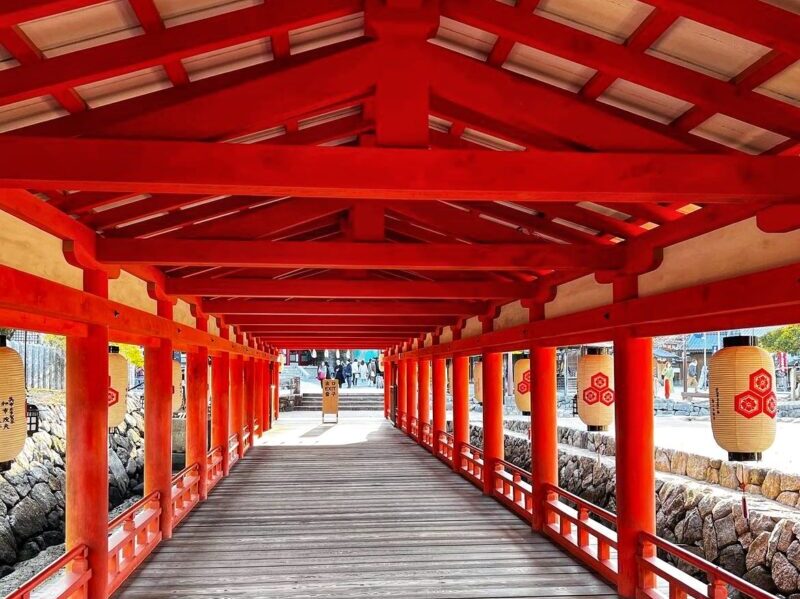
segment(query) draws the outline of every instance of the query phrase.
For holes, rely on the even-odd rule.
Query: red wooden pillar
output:
[[[236,435],[239,443],[238,452],[239,458],[244,457],[243,430],[243,412],[242,408],[243,390],[243,360],[241,355],[232,355],[230,361],[230,435]]]
[[[278,361],[273,362],[272,395],[272,407],[273,421],[278,421],[280,414],[280,405],[279,401],[280,395],[280,365]]]
[[[199,464],[199,471],[200,475],[199,486],[200,495],[203,500],[207,497],[207,461],[208,387],[208,350],[204,347],[199,347],[196,352],[187,354],[187,365],[186,446],[186,465]]]
[[[423,439],[422,432],[425,424],[430,424],[430,361],[426,359],[421,359],[418,365],[418,414],[419,426],[418,430],[419,438],[418,440],[421,444]]]
[[[255,416],[259,423],[259,432],[258,436],[262,437],[265,432],[265,424],[263,418],[263,412],[264,390],[263,386],[264,382],[264,361],[258,358],[255,362],[255,385],[254,389],[255,393]]]
[[[229,420],[229,394],[230,362],[228,353],[223,353],[212,359],[212,393],[211,408],[212,414],[211,443],[213,447],[221,447],[223,459],[223,472],[226,477],[230,470],[228,446],[230,425]]]
[[[255,360],[251,358],[244,362],[244,394],[243,398],[244,416],[244,426],[248,427],[250,438],[250,446],[255,442]]]
[[[470,442],[469,419],[469,399],[468,395],[469,373],[469,359],[465,356],[454,356],[452,360],[453,378],[453,423],[454,453],[453,466],[455,471],[460,471],[461,465],[461,451],[462,445]]]
[[[171,493],[172,481],[172,439],[171,435],[172,413],[172,342],[168,339],[157,339],[157,345],[145,347],[145,432],[144,495],[157,491],[161,494],[161,530],[163,539],[171,539],[173,518]],[[158,300],[158,315],[167,318],[172,318],[172,305],[165,301]]]
[[[395,425],[402,430],[403,415],[407,414],[407,376],[406,359],[398,359],[397,364],[397,412]]]
[[[382,365],[383,371],[384,397],[384,419],[390,419],[391,403],[391,386],[392,382],[391,371],[391,363],[388,359],[388,354],[385,354],[385,358]]]
[[[410,436],[411,432],[411,419],[418,417],[417,404],[417,388],[418,378],[417,380],[418,363],[417,359],[410,359],[406,361],[407,372],[406,376],[407,398],[406,406],[407,412],[407,426],[406,431]]]
[[[437,438],[438,432],[446,430],[446,371],[445,358],[434,357],[432,360],[432,389],[433,417],[432,428],[434,436],[434,443]]]
[[[616,464],[618,535],[618,593],[623,597],[636,597],[637,589],[652,586],[652,575],[641,574],[637,564],[638,539],[641,532],[655,533],[655,514],[654,419],[653,414],[654,404],[652,368],[652,339],[632,336],[623,330],[614,340]],[[636,296],[636,279],[625,279],[614,282],[614,301],[622,301]]]
[[[549,496],[542,485],[558,485],[558,449],[557,426],[556,369],[556,349],[552,347],[532,347],[530,354],[530,368],[532,384],[531,393],[531,458],[533,497],[533,511],[532,528],[540,532],[545,524],[543,507]]]
[[[264,369],[263,394],[264,396],[262,408],[262,417],[264,424],[266,430],[271,430],[272,423],[271,412],[271,396],[272,374],[272,362],[265,362]]]
[[[108,328],[103,326],[88,325],[87,337],[68,337],[66,344],[66,484],[66,552],[80,545],[88,546],[88,566],[93,572],[88,584],[88,599],[105,599],[107,595],[108,563],[108,391],[109,385],[108,362]],[[84,271],[84,290],[106,298],[108,286],[105,273],[94,271]]]
[[[483,354],[482,359],[483,413],[483,427],[484,493],[488,495],[492,494],[494,485],[494,462],[504,459],[503,396],[503,379],[502,354],[498,352],[488,352]]]

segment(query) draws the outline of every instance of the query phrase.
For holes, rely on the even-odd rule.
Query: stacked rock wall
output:
[[[64,542],[65,484],[66,409],[62,403],[33,403],[39,408],[40,430],[27,439],[23,450],[7,471],[0,473],[0,577],[11,571],[10,565],[33,557],[46,547]],[[109,431],[109,508],[118,505],[133,494],[141,493],[144,461],[143,439],[144,423],[142,409],[135,401],[129,400],[129,411],[121,425]]]
[[[657,532],[659,536],[704,558],[768,591],[793,599],[800,599],[800,511],[760,496],[748,497],[748,517],[744,516],[740,494],[731,488],[689,479],[685,474],[687,470],[702,470],[700,466],[687,466],[692,461],[679,456],[675,463],[682,463],[683,474],[674,474],[669,471],[657,473],[656,490]],[[611,436],[560,427],[559,439],[574,441],[559,446],[559,485],[566,490],[612,512],[616,512],[616,482],[613,456],[615,447]],[[507,431],[505,437],[505,459],[518,467],[531,470],[530,443],[525,432]],[[473,423],[470,428],[470,442],[478,447],[482,446],[482,427]],[[682,562],[674,562],[677,567],[702,579],[700,573]],[[781,479],[772,470],[763,474],[765,481],[768,475],[777,482]],[[752,472],[760,469],[750,469],[748,476],[763,476]],[[525,429],[507,421],[506,426]],[[795,480],[785,475],[787,481]]]

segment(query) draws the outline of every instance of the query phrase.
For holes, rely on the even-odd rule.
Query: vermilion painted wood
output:
[[[407,391],[408,385],[408,372],[406,364],[406,360],[397,360],[397,406],[395,426],[401,430],[405,431],[406,425],[406,420],[408,416],[408,403],[407,405],[408,395]]]
[[[625,254],[621,249],[545,243],[475,245],[453,244],[406,244],[400,252],[397,244],[374,242],[292,242],[205,240],[172,240],[166,243],[158,239],[97,239],[97,259],[104,263],[123,264],[139,264],[276,268],[296,267],[300,268],[414,270],[464,270],[485,271],[554,268],[563,269],[616,270],[624,267]]]
[[[242,458],[246,449],[244,437],[244,399],[243,386],[244,382],[243,361],[239,356],[232,356],[230,360],[230,427],[229,431],[230,435],[235,435],[237,439],[237,443],[238,459]]]
[[[7,596],[6,599],[30,599],[35,591],[63,571],[58,581],[47,586],[49,596],[53,599],[89,599],[88,582],[91,578],[92,573],[88,566],[88,548],[84,546],[78,546],[64,554]]]
[[[460,471],[461,467],[460,456],[460,448],[470,440],[469,429],[469,397],[468,393],[469,375],[469,365],[468,358],[464,356],[453,356],[451,364],[452,372],[453,422],[453,459],[452,466],[455,471]]]
[[[171,493],[173,520],[173,530],[200,501],[200,493],[199,486],[202,478],[200,474],[200,464],[196,463],[189,466],[173,477],[172,482]],[[203,461],[206,462],[205,455]]]
[[[281,125],[291,120],[304,118],[340,107],[359,103],[370,93],[376,67],[371,44],[360,40],[238,70],[199,81],[190,85],[146,95],[129,102],[116,103],[72,116],[29,127],[21,130],[34,135],[71,136],[86,135],[150,139],[182,139],[215,140],[229,139]],[[273,93],[275,89],[283,90],[280,94]]]
[[[93,325],[87,327],[87,337],[66,337],[66,405],[67,409],[66,468],[67,483],[65,493],[66,507],[70,514],[65,531],[67,553],[79,547],[85,547],[87,562],[79,568],[88,568],[94,573],[87,583],[87,596],[104,596],[108,572],[108,456],[107,447],[108,425],[108,328],[103,326]],[[103,300],[108,295],[108,281],[105,275],[96,271],[85,271],[83,285],[86,292]],[[126,402],[124,391],[119,399]],[[90,496],[96,501],[86,501]],[[20,303],[17,308],[26,306]]]
[[[287,326],[309,328],[327,328],[360,326],[366,329],[378,327],[383,328],[415,326],[413,327],[436,327],[443,326],[453,323],[455,319],[439,316],[400,316],[394,319],[383,316],[361,316],[351,315],[345,320],[336,315],[313,314],[303,315],[274,315],[264,314],[260,315],[232,314],[226,317],[226,322],[232,325],[239,325],[240,329],[244,331]]]
[[[470,315],[482,312],[486,305],[482,302],[458,302],[448,301],[426,302],[422,301],[410,302],[367,301],[357,302],[287,301],[253,300],[249,301],[239,300],[203,300],[203,311],[210,314],[271,315],[359,315],[379,316],[383,315],[392,317],[403,316],[447,316]],[[2,281],[2,269],[0,269],[0,281]]]
[[[483,353],[482,359],[483,407],[482,415],[483,421],[483,459],[489,472],[494,471],[494,463],[498,460],[503,460],[505,456],[504,450],[503,401],[503,357],[501,353],[495,352]],[[492,476],[485,474],[482,479],[484,494],[489,495],[493,494],[494,482]]]
[[[148,432],[149,441],[145,448],[144,491],[146,495],[155,492],[160,494],[161,513],[160,518],[160,528],[163,540],[171,538],[173,525],[172,482],[172,385],[172,344],[169,339],[161,338],[157,347],[145,347],[145,427]],[[163,301],[158,301],[159,316],[172,319],[172,306]]]
[[[222,447],[218,446],[209,451],[207,455],[207,490],[209,493],[224,476],[223,461],[224,451]]]
[[[530,392],[531,410],[531,455],[532,515],[531,522],[534,530],[541,531],[547,523],[545,516],[545,504],[550,498],[545,490],[547,485],[558,485],[558,454],[556,362],[556,349],[552,347],[542,348],[533,346],[530,351],[530,368],[532,387]]]
[[[186,411],[185,464],[197,464],[199,480],[198,485],[198,492],[201,498],[205,499],[207,495],[207,462],[206,458],[208,443],[207,433],[208,429],[208,348],[199,348],[196,352],[187,354],[186,361]]]
[[[711,113],[720,112],[790,137],[800,137],[800,112],[797,108],[751,91],[737,89],[725,82],[629,48],[625,46],[531,13],[522,16],[514,8],[492,0],[444,0],[442,7],[443,14],[462,22],[593,68],[678,98],[686,100]],[[800,19],[792,15],[797,21],[800,30]]]
[[[52,188],[79,188],[89,191],[113,191],[214,194],[432,200],[437,199],[535,201],[567,201],[634,202],[679,201],[743,203],[792,200],[796,158],[775,156],[734,156],[666,154],[548,153],[458,151],[375,148],[331,148],[94,139],[64,139],[2,136],[0,149],[7,157],[0,166],[0,183],[3,187]]]
[[[419,439],[420,444],[427,448],[430,444],[429,435],[430,437],[431,411],[431,396],[430,392],[431,376],[431,360],[423,359],[418,361],[418,374],[417,393],[418,391],[417,411],[420,431],[419,434]],[[422,437],[424,431],[427,431],[427,437]]]
[[[123,583],[162,540],[162,534],[160,529],[161,499],[157,491],[144,497],[107,524],[108,543],[107,568],[108,575],[107,588],[104,584],[102,598],[110,595]]]
[[[212,387],[211,410],[211,442],[214,447],[223,447],[222,456],[222,467],[223,473],[226,477],[230,468],[228,447],[229,431],[229,373],[230,369],[228,352],[223,352],[219,355],[212,358]]]
[[[411,299],[418,298],[441,299],[513,299],[527,296],[533,291],[529,284],[491,282],[433,281],[346,280],[330,278],[298,280],[287,279],[281,280],[228,278],[211,279],[194,277],[185,279],[168,278],[165,288],[167,293],[177,295],[212,296],[216,297],[309,298]]]

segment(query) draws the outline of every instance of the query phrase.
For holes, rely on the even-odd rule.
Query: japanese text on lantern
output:
[[[15,409],[14,411],[15,400],[13,396],[11,396],[7,399],[0,402],[0,411],[2,414],[2,430],[8,430],[15,422]]]

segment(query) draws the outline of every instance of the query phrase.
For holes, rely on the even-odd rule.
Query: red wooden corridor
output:
[[[200,530],[218,505],[256,519],[270,517],[255,495],[282,500],[272,482],[309,472],[309,461],[375,450],[375,463],[352,474],[354,482],[372,470],[425,504],[443,532],[452,524],[452,512],[470,508],[514,531],[506,549],[531,581],[509,573],[524,597],[541,566],[521,557],[539,551],[562,558],[538,534],[546,535],[626,597],[724,598],[730,585],[759,599],[768,595],[655,535],[652,336],[800,322],[800,12],[796,0],[59,0],[2,0],[0,21],[0,326],[66,336],[66,556],[13,595],[105,599],[132,576],[125,595],[141,594],[169,557],[212,532]],[[472,491],[384,424],[373,445],[321,450],[262,447],[280,421],[280,358],[286,350],[379,348],[387,379],[384,415],[456,471],[526,520],[538,536],[522,535],[523,524]],[[604,341],[614,352],[606,397],[616,428],[616,514],[606,513],[558,488],[555,348]],[[109,525],[107,444],[111,400],[109,342],[144,347],[145,499]],[[531,365],[532,472],[520,472],[504,460],[501,354],[528,351]],[[186,354],[186,470],[172,477],[173,351]],[[483,446],[470,446],[468,431],[468,357],[480,355],[483,366]],[[689,578],[656,556],[656,548],[707,573],[705,583]],[[445,424],[446,361],[452,365],[453,432]],[[493,586],[478,576],[454,583],[465,595]],[[604,593],[609,587],[578,567],[582,586]],[[287,592],[291,574],[262,583]],[[381,456],[401,469],[393,481]],[[45,593],[42,580],[52,575],[57,582]],[[183,575],[170,571],[164,589]]]

